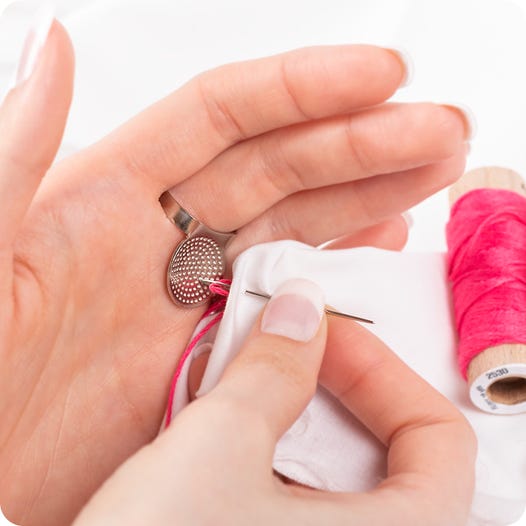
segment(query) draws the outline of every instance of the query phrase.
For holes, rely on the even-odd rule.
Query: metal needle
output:
[[[326,306],[325,310],[326,314],[349,319],[366,323],[374,324],[374,321],[364,318],[344,313],[340,312]],[[270,299],[270,296],[252,291],[248,290],[245,290],[245,293],[251,295],[267,299]]]
[[[370,324],[374,324],[374,321],[364,318],[340,312],[326,306],[325,311],[327,315],[330,315],[350,319],[361,322]],[[228,290],[231,289],[229,285],[219,281],[202,278],[199,278],[199,281],[203,284],[210,286],[211,285],[217,285],[222,287]],[[245,293],[254,296],[266,299],[270,299],[270,296],[268,295],[248,290],[245,290]]]

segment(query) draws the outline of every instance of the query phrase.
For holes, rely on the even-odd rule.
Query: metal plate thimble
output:
[[[177,203],[170,193],[166,192],[160,197],[160,202],[168,218],[186,235],[186,239],[179,243],[173,252],[167,270],[167,286],[170,297],[179,306],[190,308],[197,307],[207,302],[211,295],[210,288],[199,280],[203,279],[216,281],[223,278],[226,268],[224,253],[224,245],[234,234],[214,231],[202,224]]]

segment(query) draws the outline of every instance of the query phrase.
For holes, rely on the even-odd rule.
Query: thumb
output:
[[[218,385],[209,394],[210,398],[223,397],[223,407],[229,407],[230,416],[228,420],[232,424],[238,413],[242,426],[247,415],[263,420],[270,430],[273,440],[277,441],[300,415],[314,394],[326,344],[326,323],[324,294],[316,284],[300,278],[283,283],[273,294],[266,307],[258,319],[241,351],[229,365]]]
[[[71,43],[64,28],[54,20],[51,13],[44,9],[39,12],[32,30],[28,35],[18,70],[16,86],[10,91],[0,109],[0,207],[2,214],[0,225],[0,256],[11,251],[16,233],[39,185],[41,180],[53,161],[61,141],[72,97],[74,61]]]

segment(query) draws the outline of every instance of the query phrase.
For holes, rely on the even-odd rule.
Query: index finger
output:
[[[360,517],[370,517],[364,524],[463,524],[467,518],[473,490],[476,447],[473,431],[467,421],[456,407],[406,365],[380,340],[364,328],[344,320],[330,320],[327,349],[319,380],[330,391],[389,448],[388,461],[388,478],[369,494],[351,496],[352,509]],[[372,505],[374,509],[374,520],[371,519]],[[358,511],[364,507],[363,515]]]
[[[346,45],[305,48],[270,57],[226,65],[200,75],[120,128],[111,139],[134,172],[147,177],[151,189],[159,194],[199,170],[225,149],[240,141],[284,126],[346,113],[383,102],[393,94],[407,76],[407,65],[399,52],[374,46],[358,45]]]

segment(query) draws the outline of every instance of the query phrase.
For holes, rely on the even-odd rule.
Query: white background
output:
[[[364,42],[405,48],[413,58],[416,72],[413,83],[396,96],[396,100],[428,100],[469,105],[478,119],[478,133],[474,140],[468,167],[499,164],[512,168],[526,175],[526,139],[522,130],[526,112],[526,0],[300,0],[253,2],[249,0],[87,0],[63,0],[56,3],[58,16],[72,34],[77,54],[77,79],[75,100],[61,155],[66,155],[96,140],[155,100],[167,94],[199,71],[230,61],[265,55],[307,45]],[[32,10],[42,2],[33,1],[9,6],[0,20],[0,95],[7,90]],[[408,246],[408,250],[441,250],[445,247],[443,229],[447,216],[446,196],[442,192],[413,210],[415,221]],[[518,524],[526,526],[526,516]]]

